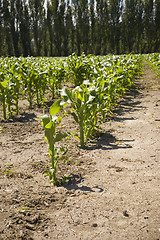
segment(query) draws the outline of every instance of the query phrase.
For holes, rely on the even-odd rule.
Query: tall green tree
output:
[[[31,27],[32,37],[31,35],[32,41],[32,51],[33,55],[38,56],[40,56],[42,51],[43,41],[42,27],[44,19],[44,0],[29,0],[29,8]]]
[[[30,27],[31,27],[30,23],[30,19],[28,5],[26,4],[24,4],[22,12],[21,19],[19,26],[21,42],[22,43],[23,55],[25,57],[31,55],[32,55],[31,46],[31,31]]]
[[[67,55],[67,45],[65,41],[67,41],[67,32],[65,26],[65,18],[66,4],[64,0],[61,0],[59,6],[58,17],[55,27],[56,39],[55,37],[56,41],[55,43],[57,47],[58,45],[58,54],[59,56],[63,55]]]
[[[109,17],[110,15],[109,22],[110,30],[109,28],[110,37],[109,35],[110,48],[110,52],[117,54],[119,54],[120,50],[119,48],[120,42],[120,27],[122,7],[122,1],[120,0],[109,0]]]
[[[95,45],[96,52],[94,53],[99,54],[107,54],[105,53],[109,50],[110,52],[111,47],[110,36],[110,11],[108,1],[104,0],[99,0],[101,1],[97,1],[96,8],[95,28],[96,34],[96,42],[95,40],[96,46]]]
[[[66,43],[64,43],[65,39],[65,16],[65,8],[66,4],[64,0],[61,1],[57,0],[50,0],[52,1],[48,1],[47,8],[47,21],[49,25],[49,30],[51,49],[51,54],[52,56],[57,55],[55,56],[59,56],[63,55],[65,50],[64,49],[66,45]]]
[[[136,34],[135,41],[133,44],[133,52],[137,53],[141,53],[143,50],[143,37],[144,33],[143,35],[144,30],[143,25],[143,0],[137,0],[136,5],[136,19],[135,24],[136,28],[135,33]]]
[[[53,27],[54,23],[53,8],[53,3],[49,1],[47,1],[47,13],[46,24],[46,28],[48,28],[49,39],[50,43],[49,41],[50,45],[50,56],[54,56],[54,49],[53,34]]]
[[[82,33],[81,35],[82,19],[82,11],[80,5],[80,0],[72,0],[73,13],[75,28],[75,51],[79,56],[83,50],[81,52]]]
[[[144,52],[152,52],[152,51],[154,48],[153,43],[154,45],[153,36],[155,36],[154,18],[154,11],[153,4],[153,0],[144,0],[144,10],[143,17],[144,33],[144,41],[145,45]]]
[[[144,53],[156,51],[160,51],[160,0],[0,0],[0,55],[7,56],[19,56],[21,55],[26,56],[30,55],[37,56],[66,56],[74,52],[79,55],[83,52],[97,54],[103,54],[112,53],[116,54],[133,52],[138,53]]]
[[[73,23],[73,19],[72,8],[70,4],[70,1],[68,0],[67,3],[66,7],[65,24],[65,30],[64,47],[64,54],[67,55],[72,54],[74,52],[75,46],[75,34],[74,36],[75,28]]]
[[[155,50],[153,51],[160,52],[160,2],[159,0],[155,0],[155,39],[156,37],[155,42]]]
[[[14,46],[12,33],[11,28],[11,15],[10,8],[11,10],[10,1],[8,0],[2,0],[2,16],[3,20],[2,20],[4,36],[4,42],[6,42],[7,55],[11,56],[14,55],[15,55],[15,51]]]
[[[125,6],[124,8],[122,21],[123,25],[123,31],[121,32],[123,45],[123,51],[128,53],[132,52],[134,43],[136,42],[136,19],[137,13],[136,4],[136,0],[126,0],[125,2]]]
[[[89,42],[88,46],[89,50],[89,53],[95,53],[95,40],[96,36],[95,31],[95,21],[96,23],[95,14],[95,0],[90,0],[89,7],[89,21],[90,25],[89,30]]]

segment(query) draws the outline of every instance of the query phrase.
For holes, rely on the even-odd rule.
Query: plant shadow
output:
[[[122,149],[131,148],[133,147],[129,144],[131,143],[136,140],[134,139],[126,139],[122,140],[117,138],[111,133],[113,131],[109,131],[104,133],[99,133],[99,135],[95,140],[91,141],[91,144],[85,147],[87,148],[84,149],[89,150],[93,150],[97,149],[106,150],[114,150],[122,148]]]
[[[11,123],[16,122],[20,122],[22,123],[30,121],[33,122],[31,121],[35,121],[37,120],[37,116],[33,113],[28,113],[25,112],[21,113],[21,114],[17,116],[12,116],[14,117],[9,119],[3,120],[1,121],[4,122]]]
[[[134,120],[135,118],[131,115],[130,117],[130,113],[132,113],[136,111],[140,111],[141,109],[145,109],[143,105],[142,107],[141,100],[142,96],[143,98],[143,94],[140,90],[141,86],[139,82],[132,86],[131,88],[123,97],[123,98],[118,101],[118,105],[113,108],[111,116],[109,116],[102,122],[106,123],[109,121],[113,121],[117,122],[117,124],[124,121]],[[122,140],[117,138],[113,135],[112,130],[110,130],[106,132],[100,132],[93,138],[85,149],[88,150],[102,149],[103,150],[114,150],[122,148],[123,149],[128,148],[132,148],[131,143],[136,140],[134,139],[126,139]],[[128,113],[127,117],[126,113]]]
[[[109,118],[112,120],[119,121],[119,122],[127,120],[133,120],[133,117],[129,118],[129,117],[127,118],[123,116],[126,113],[130,113],[141,110],[141,109],[145,109],[145,107],[141,105],[141,100],[139,100],[143,97],[143,93],[138,90],[141,89],[140,83],[136,83],[135,85],[131,87],[131,89],[127,92],[126,93],[123,97],[123,98],[118,101],[118,106],[115,107],[112,112],[112,116]],[[107,118],[106,120],[108,120]]]
[[[97,185],[93,187],[92,188],[84,185],[82,186],[78,186],[78,184],[83,182],[84,180],[84,178],[80,175],[82,174],[71,174],[71,177],[69,182],[64,184],[63,186],[68,190],[79,190],[85,192],[103,192],[103,189],[102,188],[97,186]]]

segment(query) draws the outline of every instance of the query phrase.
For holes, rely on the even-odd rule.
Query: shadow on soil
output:
[[[87,146],[86,149],[87,150],[93,150],[97,149],[108,150],[114,150],[122,148],[122,149],[131,148],[133,147],[129,144],[134,141],[134,139],[130,140],[124,139],[126,140],[122,140],[118,139],[108,131],[109,132],[104,133],[100,133],[98,139],[97,137],[97,141],[92,142],[92,144],[91,146]]]
[[[78,184],[84,181],[84,179],[81,175],[81,174],[78,175],[74,174],[71,176],[71,180],[68,184],[64,184],[64,187],[68,190],[79,190],[85,192],[103,192],[103,189],[101,187],[95,186],[91,188],[87,186],[83,185],[85,186],[78,186]]]
[[[113,113],[110,119],[113,120],[121,122],[121,121],[128,120],[133,120],[133,118],[128,118],[122,116],[127,112],[133,112],[138,111],[142,109],[144,109],[145,108],[141,106],[141,102],[140,100],[143,96],[143,94],[138,90],[141,88],[140,83],[137,83],[130,89],[123,98],[123,99],[118,102],[118,106],[114,109],[112,113]]]
[[[23,112],[22,114],[18,116],[14,116],[12,119],[2,120],[3,123],[3,121],[6,122],[10,123],[17,122],[21,122],[21,123],[30,121],[33,122],[31,121],[36,121],[37,120],[37,116],[33,113],[29,113]]]
[[[130,90],[123,98],[123,99],[118,102],[118,106],[112,111],[112,116],[105,120],[106,124],[109,120],[120,122],[127,120],[134,120],[134,118],[132,117],[125,117],[125,113],[128,113],[138,111],[145,107],[141,106],[141,102],[140,100],[143,96],[143,94],[138,90],[141,87],[139,83],[136,83]],[[131,148],[133,147],[129,144],[136,140],[132,139],[130,140],[124,139],[126,140],[117,139],[116,136],[112,135],[112,131],[108,131],[104,133],[102,132],[97,135],[96,140],[91,142],[91,146],[87,146],[85,150],[93,150],[97,149],[108,150],[114,150],[122,148],[122,149],[127,148]]]

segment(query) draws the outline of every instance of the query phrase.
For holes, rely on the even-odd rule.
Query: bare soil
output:
[[[60,187],[56,187],[50,184],[48,177],[44,175],[46,165],[49,161],[47,142],[44,141],[44,133],[38,117],[42,115],[42,110],[35,108],[29,111],[24,103],[20,115],[11,120],[1,121],[0,125],[3,129],[0,135],[0,239],[19,240],[88,240],[160,240],[160,121],[160,81],[148,64],[144,62],[143,76],[135,81],[135,86],[119,101],[119,105],[114,110],[112,116],[101,125],[102,129],[99,135],[90,143],[86,149],[77,148],[78,141],[72,138],[67,144],[69,149],[68,156],[71,161],[67,164],[61,161],[58,167],[58,176],[72,174],[72,181]],[[72,118],[65,118],[62,124],[65,129],[71,131],[77,128]]]

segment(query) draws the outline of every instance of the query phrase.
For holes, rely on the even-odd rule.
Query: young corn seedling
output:
[[[7,116],[6,115],[6,98],[7,84],[9,82],[5,81],[4,82],[0,82],[0,101],[2,102],[3,110],[3,116],[5,120]]]
[[[5,172],[6,176],[11,177],[13,176],[15,169],[12,168],[12,164],[8,164],[6,168],[5,167]]]
[[[84,80],[88,79],[91,73],[91,65],[92,67],[90,60],[90,56],[85,56],[84,52],[81,56],[77,56],[74,52],[72,55],[68,57],[67,61],[68,65],[69,77],[70,75],[72,79],[73,77],[73,82],[75,86],[75,87],[80,85],[82,84]]]
[[[64,133],[56,133],[56,129],[57,123],[60,127],[62,125],[60,125],[62,118],[62,117],[56,115],[61,112],[60,111],[63,105],[64,108],[65,106],[64,102],[61,101],[63,100],[56,100],[58,101],[54,102],[50,109],[50,116],[46,115],[40,117],[41,122],[45,132],[45,138],[48,142],[49,151],[49,155],[51,160],[51,167],[47,173],[45,174],[49,176],[50,182],[57,186],[62,184],[62,180],[58,179],[56,175],[56,170],[57,164],[59,159],[67,153],[68,149],[64,147],[58,148],[56,147],[56,143],[69,136],[69,133],[68,132]],[[65,180],[65,178],[62,179]]]
[[[95,91],[88,87],[89,82],[87,80],[86,84],[82,84],[81,86],[77,86],[76,88],[71,91],[66,88],[62,88],[61,95],[64,99],[64,101],[71,104],[71,109],[67,112],[72,115],[77,124],[79,125],[80,135],[81,136],[77,137],[80,141],[80,147],[84,148],[86,145],[89,138],[91,137],[93,132],[96,127],[97,123],[97,116],[99,109],[97,108],[97,104],[95,94],[91,93]]]

